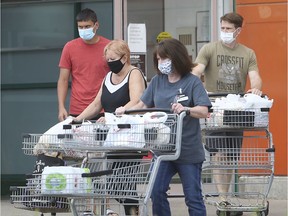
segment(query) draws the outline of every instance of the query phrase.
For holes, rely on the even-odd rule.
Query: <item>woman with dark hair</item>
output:
[[[182,182],[186,205],[190,216],[206,216],[206,210],[202,196],[201,183],[201,178],[202,164],[205,158],[204,150],[201,140],[201,132],[199,118],[205,118],[208,114],[208,108],[212,105],[200,79],[190,72],[194,66],[186,48],[181,42],[175,39],[166,39],[158,43],[153,54],[154,66],[157,71],[157,75],[153,77],[148,87],[142,95],[139,103],[130,109],[140,109],[152,107],[159,108],[171,108],[175,113],[179,113],[185,110],[188,115],[183,118],[183,127],[181,145],[181,152],[179,158],[174,161],[162,161],[159,168],[151,196],[153,209],[153,215],[162,216],[170,216],[171,214],[167,194],[170,182],[173,176],[178,173]],[[119,114],[123,113],[126,109],[120,106],[115,112]]]

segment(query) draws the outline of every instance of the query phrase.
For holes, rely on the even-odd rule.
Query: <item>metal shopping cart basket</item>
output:
[[[84,169],[88,169],[89,172],[80,174],[72,172],[66,172],[64,176],[59,177],[57,170],[52,168],[52,173],[43,172],[42,174],[35,174],[32,179],[28,180],[29,184],[13,192],[11,196],[13,203],[21,206],[27,209],[23,200],[27,199],[26,192],[29,186],[30,191],[37,191],[35,200],[39,200],[43,197],[53,197],[65,199],[65,205],[69,203],[69,209],[74,216],[84,215],[87,211],[96,215],[106,215],[106,211],[109,206],[118,206],[119,212],[124,211],[120,209],[121,199],[134,199],[139,205],[139,215],[148,215],[148,205],[152,188],[155,180],[159,165],[162,160],[175,160],[179,157],[181,144],[182,124],[183,119],[186,114],[184,112],[179,115],[175,114],[168,114],[164,122],[144,122],[133,124],[117,124],[117,130],[110,130],[116,125],[94,123],[64,126],[66,132],[63,134],[53,135],[45,134],[48,145],[41,145],[39,148],[45,152],[60,151],[67,158],[82,158],[81,165],[75,166]],[[28,134],[23,137],[23,149],[25,154],[30,155],[34,155],[35,146],[39,145],[39,140],[43,139],[43,134]],[[133,139],[133,143],[127,140],[123,146],[123,134],[131,136],[131,128],[135,128],[132,134],[143,137],[138,140]],[[145,114],[136,114],[142,117],[148,112],[156,115],[155,117],[162,115],[164,111],[149,109],[142,111]],[[142,158],[137,157],[140,153],[148,152],[154,156]],[[128,155],[136,155],[137,158],[125,159],[120,155]],[[73,127],[77,129],[81,127],[84,132],[80,137],[77,130],[73,130]],[[110,133],[109,145],[105,144]],[[123,133],[120,137],[118,131],[122,130]],[[53,185],[56,181],[56,191]],[[48,185],[44,185],[48,178]],[[62,212],[57,210],[53,209],[54,212]],[[66,186],[58,186],[65,183]]]
[[[130,151],[134,150],[139,151],[157,151],[158,153],[163,152],[175,152],[176,148],[176,140],[177,126],[179,117],[173,114],[166,114],[171,110],[163,109],[146,109],[146,113],[144,110],[135,110],[135,112],[144,112],[144,114],[132,115],[140,118],[151,113],[148,118],[155,119],[148,122],[138,121],[131,123],[107,123],[87,122],[76,124],[63,125],[63,133],[59,134],[35,134],[31,133],[27,134],[23,134],[23,145],[22,147],[24,154],[34,156],[38,154],[38,153],[51,154],[55,152],[61,152],[65,158],[83,158],[87,156],[87,153],[99,156],[99,153],[114,151]],[[167,115],[164,122],[161,115]],[[155,121],[156,117],[160,119],[159,121]]]
[[[268,129],[269,121],[269,109],[265,108],[233,110],[221,109],[215,107],[211,111],[210,116],[202,122],[202,134],[204,146],[207,154],[207,159],[203,166],[202,178],[203,184],[203,194],[207,203],[217,206],[217,215],[230,215],[231,212],[255,212],[259,215],[268,215],[269,211],[269,203],[267,199],[268,194],[273,181],[274,171],[274,148],[272,136]]]
[[[40,212],[42,216],[46,213],[50,213],[54,216],[57,212],[59,213],[70,212],[70,202],[68,198],[59,196],[54,196],[50,194],[45,195],[41,193],[41,172],[35,174],[30,174],[26,175],[26,186],[11,186],[10,189],[11,193],[10,198],[11,202],[16,208],[38,212]],[[74,167],[79,166],[79,164],[73,164],[68,167],[76,166]],[[65,167],[62,166],[58,168]]]

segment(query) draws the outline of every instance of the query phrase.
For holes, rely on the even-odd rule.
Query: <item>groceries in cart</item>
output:
[[[11,188],[11,200],[15,207],[30,210],[36,210],[44,213],[49,212],[54,213],[71,211],[72,215],[76,216],[93,214],[100,215],[118,212],[122,216],[126,210],[123,206],[137,207],[131,209],[136,210],[141,215],[148,215],[148,205],[153,187],[153,182],[157,174],[161,160],[177,160],[181,150],[182,123],[186,113],[176,114],[157,111],[138,111],[142,114],[125,114],[120,117],[110,113],[112,121],[108,120],[104,123],[93,122],[71,123],[74,118],[70,117],[65,121],[58,123],[43,134],[30,133],[23,136],[23,150],[26,155],[37,156],[34,173],[28,176],[26,185]],[[153,157],[142,157],[147,155],[147,150]],[[79,154],[83,155],[79,162]],[[126,204],[125,200],[130,200]]]
[[[111,113],[105,113],[106,124],[109,128],[107,136],[104,142],[104,146],[115,147],[120,146],[125,147],[138,148],[142,148],[146,145],[150,145],[154,144],[161,145],[168,144],[170,140],[170,127],[164,124],[167,121],[168,117],[167,113],[163,112],[146,112],[143,116],[139,115],[128,115],[126,114],[118,116]]]
[[[64,132],[63,125],[69,124],[72,121],[73,117],[69,116],[68,118],[63,121],[58,123],[47,130],[44,134],[40,136],[38,141],[33,150],[34,155],[44,154],[48,156],[53,156],[57,155],[57,151],[53,151],[53,145],[62,143],[62,140],[58,138],[57,134],[63,134]]]
[[[149,144],[153,144],[164,145],[169,143],[170,139],[171,130],[169,126],[165,125],[166,120],[167,122],[168,117],[167,113],[163,112],[148,112],[143,115],[143,116],[145,124],[145,139]]]
[[[70,116],[63,121],[58,123],[50,128],[44,133],[40,135],[36,135],[34,136],[30,134],[28,137],[28,140],[35,139],[35,144],[33,148],[33,154],[36,155],[44,154],[45,156],[55,157],[61,152],[65,154],[65,156],[76,157],[82,157],[86,155],[77,150],[77,147],[82,148],[86,145],[91,145],[95,146],[100,143],[95,141],[95,136],[98,128],[103,125],[98,124],[96,125],[89,121],[83,121],[81,124],[73,125],[71,123],[74,117]]]
[[[104,142],[104,146],[109,147],[115,147],[120,146],[124,147],[141,148],[145,145],[144,128],[144,123],[143,118],[139,115],[125,115],[117,116],[111,113],[105,113],[105,118],[106,124],[109,128],[109,130],[106,138]]]
[[[46,194],[62,194],[89,193],[92,189],[92,185],[91,178],[83,178],[82,175],[84,173],[90,173],[90,170],[87,168],[83,168],[67,166],[59,166],[49,167],[49,166],[44,168],[41,177],[41,193]]]
[[[268,113],[273,104],[273,99],[270,99],[266,96],[262,97],[254,94],[246,94],[242,96],[238,94],[229,94],[224,97],[217,97],[212,103],[212,109],[213,111],[205,121],[205,127],[241,127],[267,127],[269,122],[269,117]]]
[[[175,122],[168,118],[168,113],[156,111],[143,114],[126,114],[119,116],[115,115],[112,113],[105,113],[105,123],[86,121],[78,123],[73,123],[73,117],[70,116],[65,120],[56,124],[42,134],[28,134],[23,136],[23,149],[25,154],[30,155],[43,155],[51,157],[55,157],[60,154],[66,157],[81,158],[86,156],[87,152],[95,154],[107,148],[116,148],[121,149],[134,148],[143,149],[141,148],[152,149],[164,149],[169,150],[174,148],[170,140],[174,133],[176,128],[173,129]]]

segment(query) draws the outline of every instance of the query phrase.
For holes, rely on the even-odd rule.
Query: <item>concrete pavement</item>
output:
[[[7,197],[1,197],[1,216],[38,216],[42,215],[38,212],[35,212],[31,211],[18,209],[13,206],[10,202],[8,195]],[[269,210],[269,216],[288,216],[287,209],[287,200],[280,200],[272,199],[268,201],[270,205]],[[183,198],[170,198],[169,200],[173,216],[184,216],[188,215],[186,206]],[[207,211],[207,216],[215,216],[216,214],[216,207],[208,204],[206,205]],[[71,213],[57,213],[57,216],[70,216],[73,214]],[[254,216],[257,214],[253,213],[246,212],[242,215],[245,216]],[[48,213],[43,214],[46,216],[50,216],[52,214]],[[151,213],[151,211],[149,215],[153,215]]]

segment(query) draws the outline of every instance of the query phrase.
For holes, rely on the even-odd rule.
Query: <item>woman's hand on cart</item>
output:
[[[208,114],[208,107],[204,106],[200,106],[200,105],[192,107],[188,107],[184,106],[180,103],[173,103],[171,107],[172,111],[175,113],[180,114],[182,112],[186,112],[186,115],[196,118],[207,118]]]
[[[173,112],[174,113],[178,114],[184,111],[185,111],[188,116],[190,114],[190,110],[189,107],[185,107],[180,103],[172,103],[171,108]]]
[[[73,117],[72,121],[68,124],[73,124],[71,125],[76,124],[80,124],[83,122],[79,120],[75,117]]]
[[[105,122],[105,118],[106,117],[102,116],[95,122],[100,123],[105,123],[106,121]]]
[[[124,106],[123,106],[116,108],[115,113],[117,115],[123,115],[124,114],[126,110]]]

